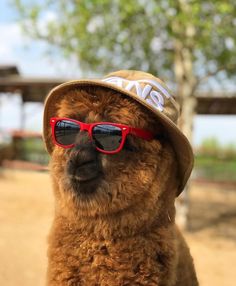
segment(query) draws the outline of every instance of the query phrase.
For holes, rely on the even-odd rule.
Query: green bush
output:
[[[195,176],[215,181],[223,181],[236,182],[236,150],[235,145],[229,144],[225,146],[221,146],[218,141],[214,138],[208,138],[203,141],[200,147],[196,150],[195,163]]]
[[[233,160],[231,159],[236,159],[236,147],[235,145],[231,143],[227,145],[222,146],[218,141],[216,138],[208,138],[204,140],[201,145],[196,151],[197,155],[211,157],[228,160],[228,159]]]
[[[45,165],[48,164],[49,158],[48,154],[46,153],[43,141],[39,138],[26,138],[24,139],[17,140],[17,142],[15,148],[17,151],[17,158],[21,160],[28,161]]]

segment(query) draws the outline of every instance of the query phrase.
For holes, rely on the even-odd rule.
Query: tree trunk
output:
[[[193,56],[191,46],[192,45],[188,46],[192,41],[185,42],[177,38],[174,43],[175,56],[174,67],[175,75],[177,86],[177,100],[179,101],[181,109],[181,116],[179,122],[179,127],[189,140],[192,144],[193,121],[195,112],[196,103],[197,105],[196,99],[193,94],[195,89],[196,83],[197,82],[193,72]],[[183,229],[187,229],[189,225],[189,199],[190,183],[188,183],[183,192],[180,196],[176,201],[176,221],[179,226]],[[183,38],[187,37],[191,27],[183,27],[177,22],[173,28],[178,34],[184,33]],[[191,34],[189,39],[191,40]],[[178,1],[182,2],[181,0]]]
[[[183,101],[180,120],[179,125],[182,131],[186,136],[189,140],[191,144],[192,142],[193,128],[193,123],[195,112],[195,108],[197,103],[196,98],[192,97],[194,96],[188,96],[190,97],[186,97]],[[191,223],[189,217],[189,207],[190,201],[189,196],[191,188],[191,181],[189,181],[181,195],[180,195],[176,201],[176,220],[181,229],[187,229],[191,228]]]

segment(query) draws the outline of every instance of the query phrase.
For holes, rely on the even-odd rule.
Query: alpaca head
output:
[[[105,122],[118,123],[149,131],[154,134],[154,139],[146,140],[133,135],[128,135],[121,151],[115,154],[105,154],[97,150],[87,131],[81,131],[77,134],[74,146],[66,149],[55,145],[52,152],[51,169],[58,209],[68,215],[90,217],[109,216],[124,213],[134,213],[138,216],[144,213],[148,216],[155,215],[161,207],[165,207],[163,201],[174,201],[178,185],[178,168],[173,150],[166,135],[165,129],[149,111],[139,103],[116,92],[102,88],[90,88],[70,90],[56,105],[56,117],[70,118],[84,123]]]

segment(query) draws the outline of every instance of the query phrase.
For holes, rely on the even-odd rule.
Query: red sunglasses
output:
[[[91,140],[93,140],[95,144],[97,150],[103,153],[108,154],[114,154],[119,152],[123,148],[127,134],[131,134],[146,140],[150,140],[154,138],[153,133],[140,129],[131,127],[126,125],[108,122],[100,122],[88,124],[73,119],[67,118],[50,118],[50,124],[52,128],[52,135],[54,144],[64,148],[73,148],[76,144],[76,138],[79,132],[83,130],[89,131],[88,132]]]

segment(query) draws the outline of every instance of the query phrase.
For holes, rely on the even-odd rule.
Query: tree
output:
[[[221,82],[223,77],[228,78],[232,77],[236,66],[236,12],[234,0],[112,0],[58,0],[32,1],[27,4],[22,0],[14,0],[21,17],[21,22],[26,33],[33,38],[45,40],[52,45],[57,47],[66,55],[76,55],[80,69],[97,71],[98,73],[109,72],[114,69],[139,69],[150,72],[174,84],[175,91],[182,110],[180,126],[191,142],[193,117],[196,104],[195,92],[202,82],[213,76],[221,75]]]
[[[57,0],[31,1],[27,3],[22,0],[14,0],[21,17],[21,23],[26,33],[33,38],[44,40],[63,52],[65,56],[75,55],[82,70],[92,70],[99,73],[108,72],[114,69],[140,69],[150,72],[175,84],[177,97],[182,109],[182,119],[180,123],[183,131],[191,141],[193,112],[196,105],[194,93],[202,81],[220,72],[227,77],[232,75],[236,66],[236,48],[235,44],[236,32],[236,12],[234,0],[128,0]]]

